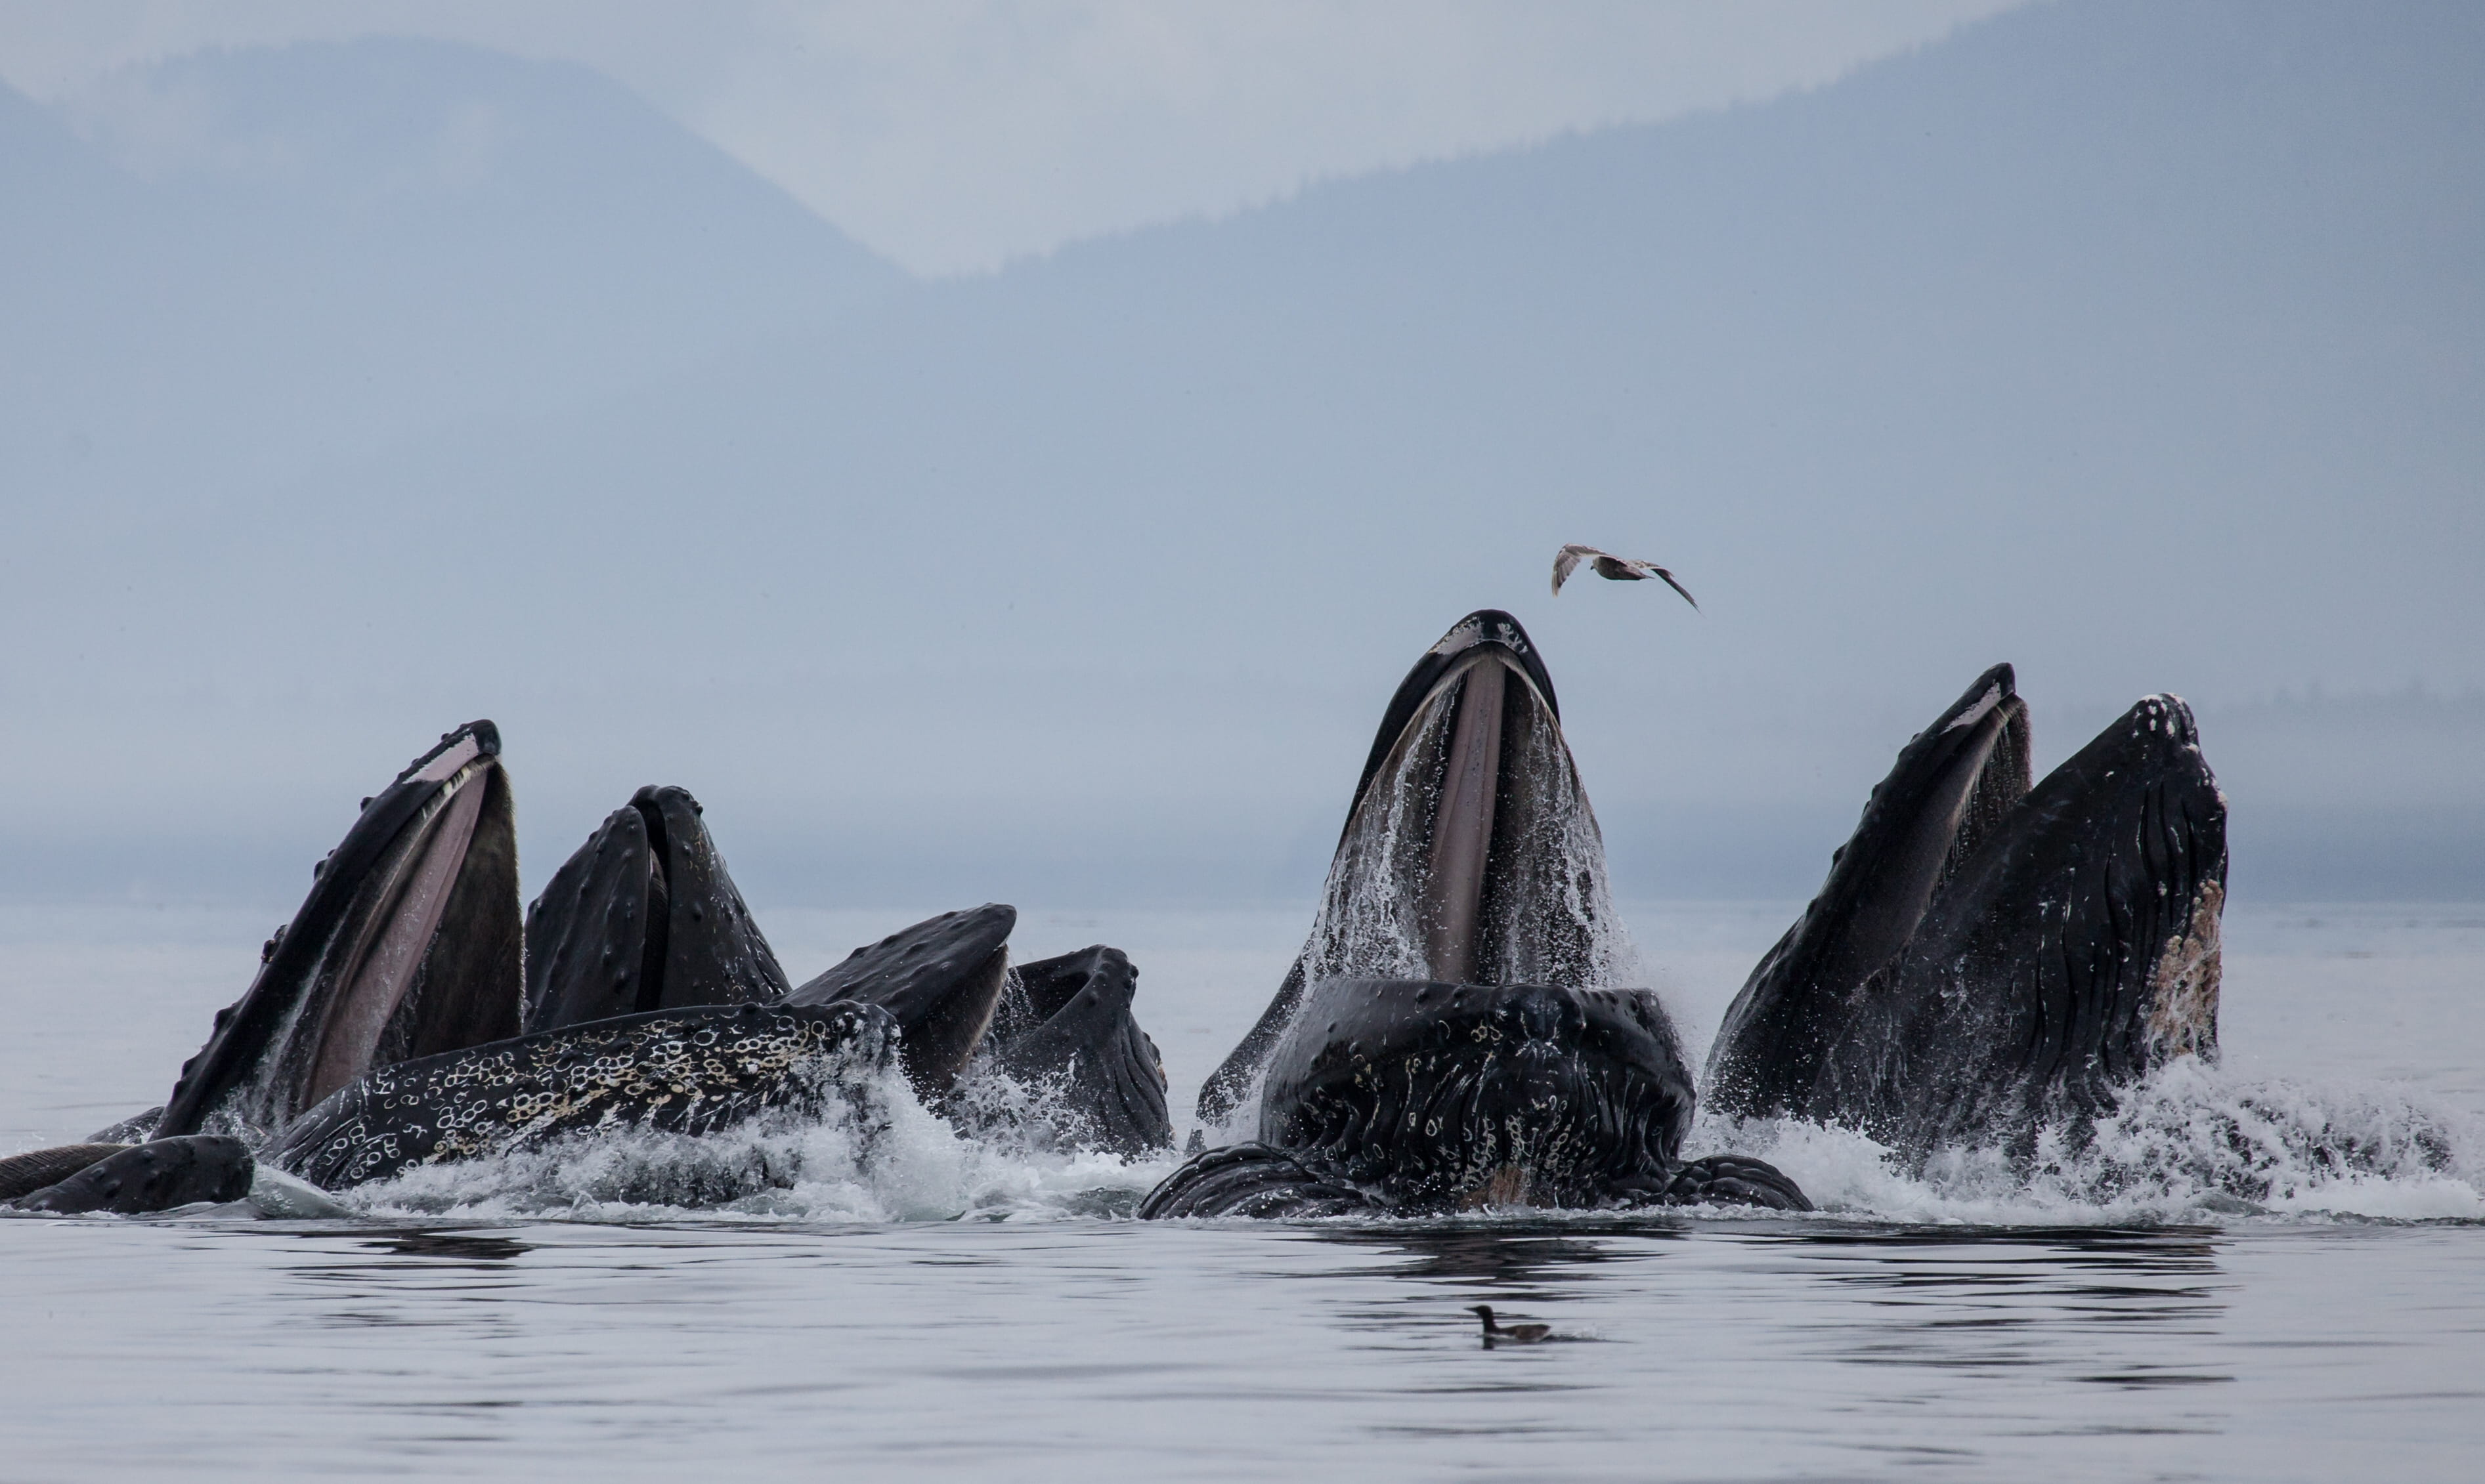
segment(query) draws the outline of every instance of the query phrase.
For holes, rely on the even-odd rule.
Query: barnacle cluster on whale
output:
[[[1402,1215],[1508,1206],[1620,1207],[1695,1203],[1810,1209],[1794,1180],[1750,1154],[1687,1152],[1695,1109],[1856,1127],[1916,1164],[1966,1141],[2026,1152],[2038,1129],[2103,1116],[2136,1081],[2183,1059],[2215,1056],[2226,810],[2181,701],[2150,696],[2044,779],[2032,781],[2027,713],[2007,665],[1990,670],[1901,749],[1815,900],[1750,976],[1699,1068],[1660,998],[1645,985],[1612,904],[1601,833],[1565,739],[1550,671],[1516,617],[1481,609],[1428,648],[1390,699],[1354,790],[1310,934],[1266,1012],[1199,1090],[1191,1151],[1138,1205],[1140,1217]],[[140,1211],[235,1197],[263,1168],[333,1192],[434,1165],[552,1150],[631,1130],[691,1135],[912,1098],[973,1133],[1004,1132],[976,1093],[997,1078],[1042,1092],[1050,1145],[1139,1159],[1171,1155],[1175,1136],[1162,1060],[1133,1015],[1137,968],[1105,944],[1033,963],[1010,959],[1015,908],[993,903],[919,922],[794,985],[733,882],[697,801],[682,788],[643,788],[604,821],[520,913],[510,780],[492,722],[454,729],[369,799],[165,1102],[81,1144],[0,1159],[0,1199],[28,1209]]]

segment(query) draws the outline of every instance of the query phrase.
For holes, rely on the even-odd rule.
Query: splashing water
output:
[[[1045,1116],[1043,1090],[1019,1089],[997,1074],[979,1079],[970,1112],[953,1121],[925,1107],[902,1074],[892,1069],[855,1082],[819,1114],[770,1114],[715,1134],[688,1135],[643,1130],[584,1134],[490,1158],[427,1166],[344,1193],[341,1199],[363,1214],[642,1223],[683,1219],[878,1223],[1121,1215],[1174,1166],[1173,1159],[1134,1162],[1059,1147],[1059,1119]]]
[[[1827,1220],[2030,1227],[2192,1223],[2233,1226],[2310,1220],[2485,1221],[2485,1116],[2479,1115],[2480,1017],[2473,991],[2485,956],[2485,922],[2471,909],[2380,907],[2341,911],[2229,914],[2230,939],[2248,944],[2241,969],[2230,966],[2226,1065],[2185,1059],[2166,1066],[2086,1130],[2049,1130],[2033,1163],[2014,1164],[1999,1150],[1958,1151],[1915,1174],[1890,1150],[1850,1130],[1700,1116],[1685,1152],[1747,1152],[1778,1164],[1824,1207]],[[645,1223],[905,1223],[1109,1217],[1126,1211],[1178,1163],[1173,1155],[1133,1161],[1068,1149],[1046,1089],[972,1079],[944,1119],[891,1076],[806,1120],[775,1117],[708,1136],[605,1135],[492,1160],[433,1167],[342,1194],[343,1203],[368,1216]],[[119,963],[108,942],[150,930],[145,914],[123,913],[48,956],[18,951],[10,985],[22,1033],[5,1046],[9,1077],[0,1080],[18,1148],[67,1142],[160,1092],[155,1071],[195,1048],[199,1021],[230,996],[230,945],[219,938],[184,958],[148,945],[122,951],[127,994],[58,995],[60,983],[114,984],[94,965]],[[1173,1053],[1191,1042],[1191,1065],[1173,1055],[1178,1107],[1266,990],[1229,968],[1285,962],[1294,925],[1273,911],[1249,917],[1250,955],[1184,953],[1206,937],[1226,944],[1236,929],[1131,914],[1107,926],[1083,917],[1068,932],[1132,937],[1156,977],[1141,1011]],[[1640,910],[1644,936],[1668,945],[1669,988],[1688,1007],[1682,1025],[1709,1026],[1790,906],[1757,904]],[[1610,1213],[1531,1213],[1530,1222],[1610,1222]],[[254,944],[260,925],[252,917],[226,937]]]
[[[2043,1130],[2033,1166],[1995,1147],[1950,1150],[1914,1175],[1896,1152],[1852,1129],[1702,1115],[1689,1141],[1692,1153],[1737,1152],[1768,1158],[1803,1185],[1826,1219],[1987,1226],[2221,1224],[2258,1219],[2485,1220],[2485,1120],[2388,1084],[2238,1078],[2194,1059],[2164,1067],[2090,1126]],[[705,1137],[643,1132],[576,1139],[498,1158],[423,1168],[341,1197],[361,1215],[639,1223],[675,1221],[860,1223],[1121,1218],[1179,1162],[1172,1154],[1135,1161],[1066,1147],[1043,1089],[987,1076],[971,1087],[970,1111],[943,1119],[923,1106],[900,1076],[893,1074],[820,1119],[764,1120]],[[1539,1219],[1606,1221],[1611,1212],[1531,1213]]]
[[[1700,1116],[1689,1142],[1693,1152],[1727,1151],[1764,1156],[1795,1178],[1825,1213],[1898,1221],[2000,1225],[2203,1222],[2260,1217],[2360,1217],[2387,1220],[2485,1220],[2485,1120],[2408,1089],[2367,1082],[2240,1077],[2197,1058],[2184,1058],[2157,1070],[2092,1123],[2052,1125],[2038,1131],[2033,1163],[1993,1146],[1942,1151],[1916,1176],[1896,1152],[1857,1131],[1788,1120]]]

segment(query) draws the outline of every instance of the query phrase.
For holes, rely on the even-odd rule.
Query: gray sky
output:
[[[728,0],[695,5],[626,0],[12,0],[0,5],[0,77],[33,96],[107,112],[147,107],[107,74],[212,46],[400,35],[468,41],[521,56],[579,62],[629,86],[868,246],[920,274],[966,272],[1106,231],[1270,201],[1312,180],[1539,140],[1568,130],[1659,119],[1814,85],[2010,6],[2010,0],[1575,0],[1571,3],[1477,3],[1473,0],[1237,0],[1177,6],[1142,0],[909,0],[908,4]]]
[[[2448,0],[2368,14],[2308,0],[2069,0],[2007,12],[1805,93],[1307,187],[1273,204],[1073,243],[992,274],[913,281],[608,71],[452,42],[369,39],[179,54],[95,82],[103,50],[55,47],[45,103],[0,100],[0,745],[17,776],[0,892],[291,895],[361,796],[448,724],[492,715],[509,740],[531,885],[641,783],[692,787],[755,901],[829,904],[1308,895],[1384,698],[1414,655],[1469,607],[1510,607],[1540,637],[1625,890],[1786,897],[1809,891],[1898,744],[1989,662],[2014,661],[2052,761],[2149,690],[2188,695],[2235,808],[2238,896],[2485,893],[2485,13]],[[1702,597],[1701,614],[1636,585],[1544,586],[1552,549],[1576,539],[1667,561]],[[926,222],[972,220],[971,158],[921,180]],[[1048,40],[995,26],[982,45],[1050,77]],[[1263,188],[1203,169],[1224,209]]]

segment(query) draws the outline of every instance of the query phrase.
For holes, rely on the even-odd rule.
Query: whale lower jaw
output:
[[[1322,984],[1307,999],[1303,1014],[1270,1061],[1258,1137],[1377,1197],[1395,1211],[1452,1210],[1485,1204],[1595,1205],[1661,1187],[1679,1158],[1694,1097],[1670,1024],[1652,996],[1643,991],[1339,979]]]

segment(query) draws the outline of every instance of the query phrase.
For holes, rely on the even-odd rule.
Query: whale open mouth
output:
[[[513,811],[496,727],[478,720],[449,734],[365,804],[355,824],[319,869],[302,907],[267,947],[259,972],[239,1002],[220,1014],[209,1041],[186,1066],[153,1131],[156,1138],[195,1133],[211,1123],[256,1141],[373,1066],[461,1048],[517,1034],[520,946]]]
[[[1396,979],[1592,987],[1611,981],[1613,930],[1600,833],[1562,733],[1553,683],[1523,628],[1506,612],[1481,609],[1459,622],[1416,662],[1390,700],[1354,792],[1310,938],[1263,1018],[1203,1088],[1198,1113],[1209,1123],[1230,1119],[1300,1008],[1306,988],[1332,978]]]
[[[1593,822],[1564,742],[1549,675],[1516,619],[1489,609],[1465,618],[1426,655],[1394,696],[1350,810],[1331,881],[1333,893],[1399,906],[1395,943],[1413,950],[1424,978],[1498,984],[1524,977],[1569,983],[1584,978],[1584,948],[1565,936],[1548,939],[1546,928],[1573,926],[1571,912],[1558,912],[1552,922],[1526,921],[1549,883],[1559,893],[1569,884],[1540,880],[1566,829]],[[1330,952],[1352,958],[1355,947],[1336,944]]]
[[[1355,790],[1312,934],[1270,1007],[1201,1091],[1201,1123],[1230,1127],[1256,1091],[1256,1139],[1194,1153],[1141,1202],[1141,1217],[1322,1216],[1514,1205],[1577,1206],[1723,1201],[1809,1210],[1803,1192],[1766,1163],[1737,1155],[1680,1158],[1696,1096],[1672,1022],[1652,991],[1624,986],[1630,957],[1608,898],[1601,836],[1564,739],[1551,680],[1524,631],[1508,613],[1483,609],[1464,618],[1420,659],[1392,697]],[[1967,730],[2007,725],[1999,693]]]
[[[2031,786],[2026,715],[2007,665],[1994,667],[1900,752],[1813,903],[1755,970],[1725,1016],[1708,1061],[1708,1095],[1723,1112],[1791,1117],[1859,1127],[1919,1160],[1942,1145],[1997,1143],[2020,1150],[2040,1123],[2095,1113],[2149,1068],[2179,1056],[2214,1054],[2226,855],[2224,800],[2202,756],[2189,709],[2171,695],[2144,698],[2058,769]]]

